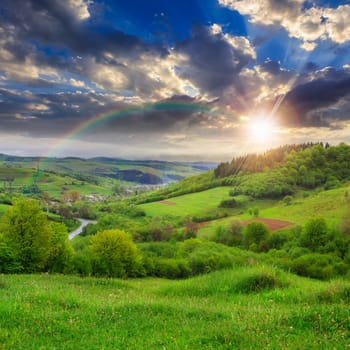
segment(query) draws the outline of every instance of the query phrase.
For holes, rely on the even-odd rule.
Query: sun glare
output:
[[[274,124],[269,120],[265,119],[261,119],[259,120],[251,121],[250,128],[249,126],[250,131],[250,135],[253,140],[254,138],[254,141],[263,142],[269,141],[273,135],[274,131]]]

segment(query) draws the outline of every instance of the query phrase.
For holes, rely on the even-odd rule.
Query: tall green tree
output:
[[[0,226],[0,231],[2,233],[8,249],[18,265],[18,270],[25,272],[33,272],[42,271],[46,265],[50,255],[50,249],[53,232],[47,220],[46,216],[42,211],[39,202],[31,199],[18,199],[15,203],[5,214],[2,219]]]
[[[328,240],[328,229],[327,224],[324,218],[313,218],[308,220],[302,232],[301,238],[301,242],[300,242],[302,246],[307,248],[314,252],[325,246]]]

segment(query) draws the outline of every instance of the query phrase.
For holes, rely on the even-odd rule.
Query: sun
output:
[[[273,136],[275,128],[275,127],[274,123],[270,120],[265,118],[260,118],[256,120],[251,120],[249,127],[249,133],[251,138],[255,141],[259,142],[263,142],[270,141]]]

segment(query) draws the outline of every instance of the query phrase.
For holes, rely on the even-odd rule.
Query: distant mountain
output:
[[[108,157],[95,157],[87,159],[78,157],[50,158],[51,157],[25,157],[2,154],[0,154],[0,165],[26,168],[30,168],[57,172],[57,173],[80,178],[85,176],[94,177],[101,177],[119,180],[139,184],[165,184],[180,180],[186,177],[199,174],[203,172],[216,167],[218,163],[206,162],[173,162],[153,160],[131,160]]]

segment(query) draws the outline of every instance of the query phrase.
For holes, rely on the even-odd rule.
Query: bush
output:
[[[243,237],[243,228],[242,223],[238,220],[232,220],[228,227],[218,226],[218,227],[213,238],[213,241],[224,244],[230,246],[237,246],[241,245]]]
[[[219,205],[220,208],[236,208],[240,205],[239,204],[236,200],[237,199],[232,198],[230,199],[222,200]]]
[[[188,263],[185,259],[158,259],[154,261],[154,276],[169,278],[170,279],[185,278],[191,275],[191,270]]]
[[[246,248],[251,250],[259,252],[267,250],[267,245],[270,233],[266,225],[260,222],[250,222],[246,227],[244,231],[243,238],[243,243]]]
[[[278,232],[272,233],[268,241],[268,245],[269,249],[281,249],[284,245],[287,242],[292,239],[291,238],[290,233],[285,231],[282,231]]]
[[[332,278],[340,275],[344,275],[347,271],[348,267],[341,259],[335,256],[331,255],[314,253],[310,254],[304,255],[296,259],[292,263],[292,271],[302,276],[320,279],[324,280]]]
[[[247,293],[256,292],[278,288],[284,284],[277,278],[275,274],[267,271],[261,271],[259,272],[253,273],[247,276],[237,283],[237,290],[242,293]]]
[[[327,244],[328,238],[328,228],[326,222],[324,218],[315,218],[309,220],[306,224],[302,232],[301,238],[300,240],[301,246],[305,247],[313,251],[320,251],[318,250]]]
[[[51,241],[51,249],[49,258],[48,263],[48,270],[52,272],[58,272],[65,273],[73,271],[73,265],[74,251],[68,238],[68,234],[66,226],[63,224],[55,223],[51,223],[51,227],[53,234]]]
[[[288,195],[284,197],[282,201],[284,204],[288,206],[289,205],[290,205],[293,199],[293,197],[289,195]]]
[[[79,253],[74,255],[73,262],[74,271],[78,273],[79,275],[84,276],[90,276],[92,273],[92,265],[91,258],[88,254],[84,253]]]
[[[90,249],[92,257],[92,273],[98,276],[118,277],[122,278],[143,275],[144,272],[141,260],[141,256],[128,234],[123,231],[116,229],[101,231],[91,238]]]

